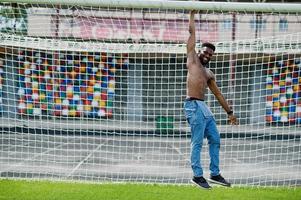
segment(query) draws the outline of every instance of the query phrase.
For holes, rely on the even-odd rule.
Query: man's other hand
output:
[[[229,122],[231,125],[238,125],[239,124],[237,119],[236,116],[235,116],[232,114],[228,116]]]

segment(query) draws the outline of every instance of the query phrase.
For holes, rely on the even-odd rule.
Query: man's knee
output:
[[[218,135],[214,136],[212,136],[208,138],[208,144],[212,144],[220,146],[220,142],[221,144],[220,140],[220,136]]]
[[[192,142],[191,145],[192,149],[196,148],[200,148],[201,150],[202,146],[202,142]]]

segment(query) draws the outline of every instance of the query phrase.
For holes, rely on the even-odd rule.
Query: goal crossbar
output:
[[[214,11],[232,11],[255,12],[272,12],[283,13],[292,12],[301,13],[301,4],[296,4],[268,3],[270,4],[262,3],[249,3],[227,2],[214,2],[204,1],[200,2],[184,1],[174,1],[152,0],[126,0],[122,1],[112,0],[88,0],[84,1],[78,0],[51,0],[53,1],[45,0],[0,0],[0,2],[17,3],[40,4],[63,5],[91,6],[104,7],[130,8],[137,8],[172,9],[191,10]]]

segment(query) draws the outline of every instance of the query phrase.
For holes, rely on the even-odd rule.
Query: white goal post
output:
[[[214,11],[231,11],[240,12],[238,11],[247,12],[272,12],[281,13],[296,12],[300,12],[300,4],[296,4],[270,3],[246,3],[228,2],[194,1],[176,1],[168,0],[164,1],[152,0],[147,1],[143,0],[125,0],[121,1],[109,0],[91,0],[87,1],[73,0],[53,0],[50,2],[46,0],[24,0],[20,1],[16,0],[1,0],[1,2],[21,3],[38,4],[64,5],[75,6],[73,5],[80,6],[105,7],[128,8],[144,8],[167,9],[195,10]]]
[[[135,0],[122,1],[114,0],[0,0],[0,177],[5,178],[15,178],[104,182],[102,181],[187,184],[192,175],[190,164],[190,130],[184,116],[182,105],[186,95],[186,43],[188,36],[189,10],[197,10],[196,18],[197,50],[203,42],[209,41],[216,45],[215,56],[208,67],[215,73],[218,85],[239,119],[240,126],[227,125],[227,116],[213,95],[208,91],[206,102],[214,114],[222,138],[220,164],[222,175],[235,185],[262,186],[301,186],[301,144],[301,4],[275,3],[246,3],[193,1]],[[202,155],[202,164],[206,178],[209,174],[208,143],[204,140]]]

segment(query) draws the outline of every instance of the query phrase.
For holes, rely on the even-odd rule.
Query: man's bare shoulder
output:
[[[215,75],[210,69],[206,68],[207,76],[208,74],[208,79],[214,79],[215,81]]]
[[[197,58],[197,54],[195,50],[192,51],[188,53],[187,54],[187,58],[189,59],[193,59]]]
[[[187,55],[187,67],[193,66],[194,65],[198,65],[199,63],[198,61],[198,57],[195,51],[193,51],[188,54]]]

